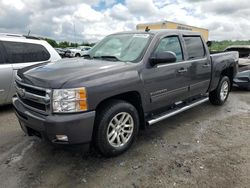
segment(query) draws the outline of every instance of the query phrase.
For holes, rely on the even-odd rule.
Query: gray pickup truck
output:
[[[114,156],[120,154],[128,149],[134,140],[140,128],[144,128],[209,100],[212,104],[221,105],[227,100],[233,80],[238,68],[238,52],[229,52],[210,55],[208,48],[199,33],[173,30],[163,30],[159,31],[135,32],[125,32],[109,35],[100,42],[83,58],[62,60],[58,62],[41,64],[19,70],[16,79],[16,88],[17,94],[13,99],[14,108],[22,129],[29,135],[35,135],[47,139],[53,143],[62,144],[69,144],[92,143],[103,156]]]

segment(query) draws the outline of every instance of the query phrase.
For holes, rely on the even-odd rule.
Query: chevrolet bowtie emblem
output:
[[[17,90],[19,95],[21,96],[19,97],[25,97],[25,90],[20,88],[20,89]]]

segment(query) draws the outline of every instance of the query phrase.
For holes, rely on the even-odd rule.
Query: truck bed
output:
[[[237,71],[238,71],[239,55],[237,51],[232,51],[230,52],[223,52],[211,54],[210,56],[212,64],[212,73],[211,77],[212,79],[210,85],[210,91],[214,90],[217,86],[220,79],[220,74],[222,69],[223,71],[224,67],[231,67],[232,72],[233,70],[233,75],[236,75]]]

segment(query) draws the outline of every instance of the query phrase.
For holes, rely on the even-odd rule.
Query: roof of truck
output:
[[[159,29],[161,30],[157,30],[141,31],[137,30],[135,31],[127,31],[115,33],[116,34],[134,34],[132,33],[137,34],[149,34],[158,35],[171,34],[175,34],[192,35],[202,35],[198,32],[191,31],[185,30],[169,29]]]

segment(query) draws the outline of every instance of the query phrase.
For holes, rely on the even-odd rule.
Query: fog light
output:
[[[67,142],[68,141],[68,137],[65,135],[56,135],[56,139],[59,141],[63,141]]]

